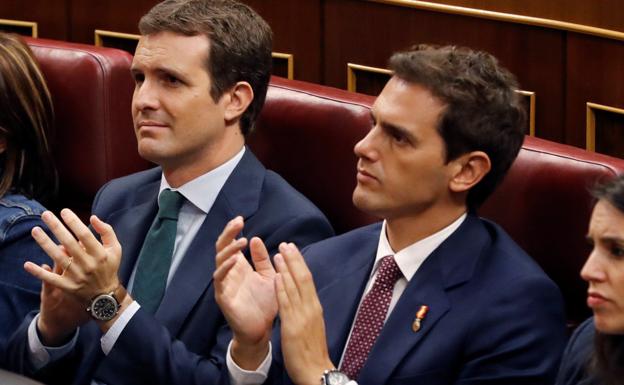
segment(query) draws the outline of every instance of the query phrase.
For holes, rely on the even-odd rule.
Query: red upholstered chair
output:
[[[53,150],[60,177],[60,191],[58,201],[52,208],[70,207],[75,210],[84,218],[88,215],[95,193],[108,180],[146,168],[150,165],[138,156],[131,115],[131,99],[134,86],[130,71],[132,56],[120,50],[42,39],[25,38],[40,64],[52,95],[55,111],[55,132],[52,136]]]
[[[356,158],[353,152],[353,147],[369,130],[371,125],[370,108],[375,98],[315,84],[273,77],[269,88],[265,105],[261,113],[254,132],[249,139],[250,146],[267,168],[274,170],[283,176],[295,187],[315,203],[328,217],[338,234],[359,226],[374,222],[376,219],[357,210],[351,203],[351,197],[356,181]]]
[[[591,313],[586,305],[587,285],[580,277],[579,273],[591,249],[585,239],[593,203],[588,190],[597,182],[624,172],[624,160],[590,152],[577,148],[527,136],[519,155],[502,184],[481,208],[480,214],[497,222],[531,255],[560,287],[566,303],[569,326],[574,327]]]
[[[579,271],[589,252],[585,239],[592,203],[588,190],[597,180],[624,172],[624,160],[618,159],[527,136],[518,158],[500,187],[481,209],[480,214],[502,225],[519,244],[529,253],[560,286],[565,297],[570,325],[574,326],[590,314],[585,304],[586,284],[579,278]],[[339,233],[370,223],[376,219],[360,212],[351,205],[351,193],[355,185],[356,158],[353,153],[353,145],[369,131],[371,123],[369,109],[375,98],[317,85],[278,78],[273,78],[255,133],[250,138],[250,145],[265,164],[282,175],[324,211]]]

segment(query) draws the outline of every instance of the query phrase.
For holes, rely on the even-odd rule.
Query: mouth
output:
[[[167,127],[168,125],[164,123],[158,121],[150,120],[142,120],[138,122],[137,127],[137,128],[152,127]]]
[[[601,306],[608,302],[608,299],[602,295],[596,292],[590,292],[592,291],[588,292],[587,303],[588,307],[593,308]]]
[[[358,167],[357,172],[357,181],[363,183],[375,181],[378,179],[375,176],[368,172],[364,169],[360,167]]]

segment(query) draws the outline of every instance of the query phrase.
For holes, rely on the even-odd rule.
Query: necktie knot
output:
[[[394,255],[389,255],[382,258],[375,282],[381,285],[388,286],[393,288],[397,280],[401,277],[402,273],[393,256]]]
[[[185,199],[179,192],[168,189],[164,189],[159,196],[159,207],[157,216],[161,219],[166,219],[177,220],[178,218],[179,211]]]

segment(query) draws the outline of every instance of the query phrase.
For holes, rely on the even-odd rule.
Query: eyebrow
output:
[[[164,74],[171,75],[185,81],[188,80],[186,76],[181,72],[172,68],[159,66],[152,70],[159,74]],[[145,71],[138,66],[134,65],[132,65],[129,71],[133,74],[140,73],[144,73]]]
[[[378,121],[372,109],[370,111],[371,119],[379,125],[384,131],[393,135],[399,135],[405,137],[408,141],[413,143],[417,141],[417,138],[407,129],[403,127],[383,121],[384,120]]]
[[[615,236],[606,236],[602,237],[598,237],[598,240],[602,242],[606,242],[622,244],[624,245],[624,238],[619,237]],[[592,243],[593,239],[588,233],[585,238],[588,242]]]

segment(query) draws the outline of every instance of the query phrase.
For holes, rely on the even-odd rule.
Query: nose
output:
[[[150,81],[144,80],[144,81],[135,85],[135,89],[133,95],[132,104],[134,109],[138,111],[150,110],[155,110],[159,108],[159,103],[158,94],[156,89]]]
[[[378,159],[379,155],[379,151],[377,148],[378,133],[379,129],[375,126],[370,130],[364,138],[363,138],[355,145],[354,150],[355,155],[359,158],[362,158],[370,161],[374,161]]]
[[[598,246],[594,246],[594,247],[583,267],[580,273],[582,279],[588,282],[600,282],[605,281],[606,277],[606,273],[601,261],[602,261],[601,253]]]

